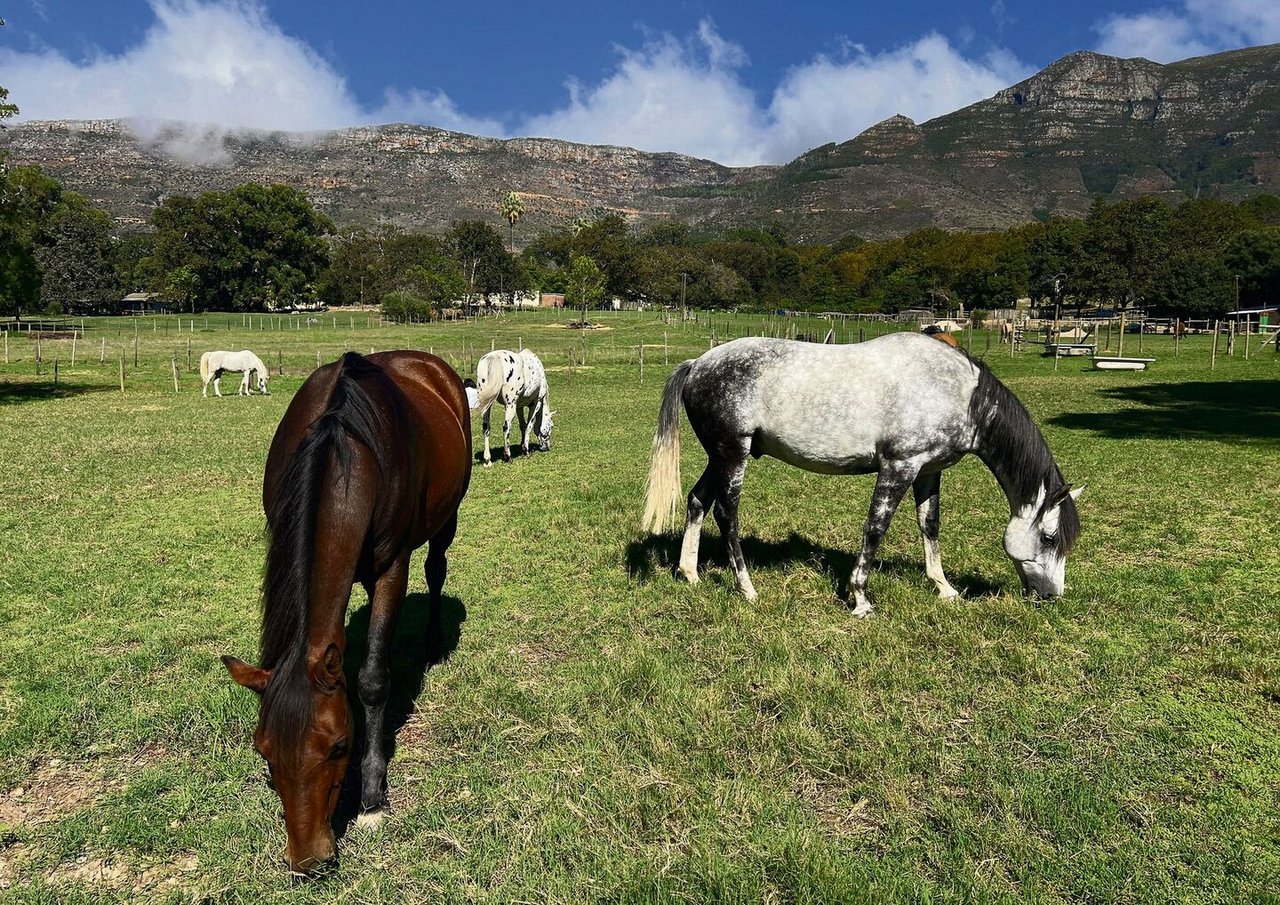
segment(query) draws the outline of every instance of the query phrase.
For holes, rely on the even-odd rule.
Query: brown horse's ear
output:
[[[224,655],[221,659],[234,681],[238,684],[261,695],[266,687],[270,677],[270,671],[248,664],[234,656]]]
[[[331,690],[337,688],[341,683],[343,675],[343,653],[335,644],[329,644],[315,668],[315,681],[320,687]]]

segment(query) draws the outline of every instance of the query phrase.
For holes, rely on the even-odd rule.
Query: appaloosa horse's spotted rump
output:
[[[866,588],[870,566],[879,543],[908,487],[914,491],[918,521],[924,540],[926,571],[942,596],[957,595],[943,573],[938,547],[940,473],[972,452],[993,471],[1012,509],[1003,544],[1027,591],[1058,597],[1064,589],[1065,561],[1080,527],[1074,502],[1082,490],[1067,486],[1038,428],[1015,396],[979,361],[920,334],[901,333],[854,345],[825,345],[761,338],[733,340],[677,367],[666,384],[655,438],[643,523],[646,530],[661,531],[674,520],[681,492],[679,469],[679,417],[682,404],[710,462],[689,493],[679,571],[695,584],[701,524],[711,505],[725,540],[739,590],[750,600],[756,597],[739,541],[738,505],[747,458],[768,455],[807,470],[829,474],[878,474],[862,545],[849,582],[857,615],[868,615],[872,607]]]

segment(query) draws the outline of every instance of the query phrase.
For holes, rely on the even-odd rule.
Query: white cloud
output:
[[[225,134],[239,130],[319,131],[358,124],[409,121],[486,136],[536,135],[697,155],[733,165],[786,161],[818,144],[845,140],[885,117],[901,112],[920,122],[990,95],[1030,72],[1007,52],[977,59],[962,54],[944,37],[931,33],[904,47],[875,54],[845,39],[838,54],[817,56],[789,71],[766,100],[759,99],[743,78],[748,54],[706,19],[687,40],[658,34],[636,49],[619,48],[616,69],[589,86],[570,80],[567,102],[556,110],[503,120],[468,115],[441,91],[387,89],[382,103],[370,110],[356,102],[343,75],[304,42],[285,33],[271,20],[260,0],[149,0],[156,20],[137,45],[117,55],[99,54],[77,61],[49,49],[24,52],[0,48],[0,70],[25,119],[131,119],[143,134],[177,156],[207,162],[219,159]],[[195,124],[179,132],[171,127],[177,121]]]
[[[447,97],[439,93],[388,91],[382,108],[363,112],[349,91],[345,78],[306,44],[281,32],[259,3],[248,0],[150,0],[156,20],[138,45],[118,55],[101,54],[76,62],[54,51],[24,52],[0,49],[0,67],[12,96],[21,100],[22,119],[131,119],[144,139],[156,141],[176,157],[212,163],[221,158],[223,136],[239,130],[278,130],[308,132],[399,119],[427,120],[447,128],[493,133],[500,128],[494,123],[462,116]],[[177,133],[170,126],[179,122],[195,124]]]
[[[982,61],[963,58],[942,35],[930,34],[901,49],[873,55],[860,49],[850,58],[836,61],[822,56],[791,71],[775,91],[769,110],[770,124],[766,155],[769,160],[788,160],[814,145],[851,138],[867,127],[899,112],[919,122],[939,116],[991,95],[1032,73],[1008,53],[992,54]]]
[[[1243,46],[1280,42],[1280,4],[1272,0],[1183,0],[1180,6],[1159,8],[1135,14],[1111,16],[1094,26],[1100,40],[1097,49],[1103,53],[1123,57],[1142,57],[1159,62],[1169,62]]]
[[[550,113],[531,117],[522,122],[520,132],[581,142],[632,146],[647,150],[675,150],[729,164],[755,163],[761,159],[766,136],[764,119],[750,90],[742,82],[735,71],[747,61],[741,48],[721,38],[708,23],[704,23],[695,42],[682,43],[670,36],[659,37],[638,51],[622,49],[618,69],[596,86],[585,88],[575,81],[568,84],[569,105]]]
[[[1007,53],[993,54],[982,60],[965,59],[942,35],[930,34],[905,47],[873,55],[859,45],[847,43],[842,57],[820,56],[791,70],[776,88],[767,107],[762,108],[736,72],[746,62],[745,53],[719,36],[710,22],[701,23],[697,43],[681,43],[667,35],[638,51],[624,50],[618,70],[594,88],[570,85],[570,103],[563,109],[528,120],[525,125],[536,132],[579,141],[632,145],[649,150],[675,149],[728,164],[784,162],[817,145],[851,138],[867,127],[899,112],[921,122],[981,99],[1030,74],[1031,70]]]

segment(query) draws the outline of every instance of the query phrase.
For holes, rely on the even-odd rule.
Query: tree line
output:
[[[930,228],[889,240],[865,241],[851,234],[831,243],[794,243],[776,224],[702,232],[677,221],[635,226],[617,214],[605,213],[522,238],[524,248],[514,251],[523,204],[512,191],[494,204],[508,235],[486,221],[461,221],[439,235],[380,228],[339,229],[296,188],[248,183],[229,190],[165,198],[155,207],[147,233],[114,232],[109,216],[35,167],[0,165],[0,314],[112,311],[128,292],[156,292],[176,310],[276,310],[292,306],[378,304],[391,316],[424,319],[453,303],[482,304],[495,297],[530,291],[564,292],[569,303],[588,306],[603,299],[694,308],[783,309],[888,313],[925,306],[937,310],[1009,308],[1022,298],[1081,307],[1141,307],[1150,312],[1199,317],[1280,299],[1280,197],[1262,194],[1237,204],[1200,198],[1173,207],[1154,197],[1111,203],[1099,199],[1082,219],[1058,217],[997,232],[952,232]]]

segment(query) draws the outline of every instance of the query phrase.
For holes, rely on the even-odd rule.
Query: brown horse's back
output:
[[[439,357],[418,351],[399,351],[372,354],[368,359],[388,372],[403,391],[410,406],[416,413],[419,449],[424,452],[432,464],[425,477],[419,523],[413,546],[419,546],[436,533],[444,522],[455,513],[469,485],[472,463],[469,407],[461,380],[455,371]]]

